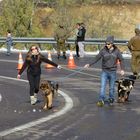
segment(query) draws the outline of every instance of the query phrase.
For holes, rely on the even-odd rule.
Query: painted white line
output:
[[[14,60],[10,60],[0,59],[0,62],[5,62],[14,63],[18,63],[18,61]]]
[[[2,100],[2,95],[0,93],[0,103]]]
[[[19,81],[26,82],[28,83],[28,81],[23,79],[12,78],[12,77],[0,76],[0,78],[11,80],[17,81],[21,82]]]
[[[73,102],[71,98],[65,93],[59,90],[58,92],[64,97],[65,101],[65,105],[61,110],[57,112],[52,114],[45,117],[43,117],[34,121],[29,122],[29,123],[22,125],[9,129],[5,130],[0,132],[0,137],[2,137],[8,135],[12,133],[14,133],[18,131],[21,131],[28,128],[35,126],[48,121],[52,119],[62,115],[68,112],[73,106]],[[29,82],[26,80],[18,79],[9,77],[1,76],[0,77],[0,78],[19,81],[25,82]]]

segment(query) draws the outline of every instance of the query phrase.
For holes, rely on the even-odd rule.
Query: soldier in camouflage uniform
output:
[[[131,64],[133,75],[136,77],[134,78],[138,78],[138,75],[140,71],[140,26],[139,26],[135,28],[135,36],[131,38],[129,42],[128,43],[128,47],[131,53],[132,53]]]
[[[58,60],[60,58],[61,52],[62,50],[63,54],[63,58],[66,59],[66,47],[65,42],[68,37],[67,34],[66,29],[65,31],[64,26],[59,25],[55,32],[55,36],[54,34],[55,39],[57,42],[57,50]]]

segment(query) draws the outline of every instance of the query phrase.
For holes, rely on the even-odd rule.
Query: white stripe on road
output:
[[[73,102],[71,98],[65,93],[59,90],[58,92],[64,97],[65,101],[65,105],[60,111],[47,116],[36,120],[34,121],[32,121],[23,125],[18,126],[10,129],[5,130],[0,132],[0,137],[2,137],[8,135],[12,133],[14,133],[18,131],[21,131],[28,128],[35,126],[48,121],[52,119],[62,115],[68,112],[73,106]],[[29,82],[26,80],[18,79],[9,77],[1,76],[0,77],[0,78],[12,80],[25,82]]]
[[[17,63],[18,61],[19,60],[15,61],[17,60],[10,60],[0,59],[0,62],[6,62],[13,63]]]

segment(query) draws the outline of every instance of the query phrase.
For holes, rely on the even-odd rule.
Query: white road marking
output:
[[[10,60],[0,59],[0,62],[6,62],[13,63],[17,63],[19,61],[14,60]]]
[[[2,100],[2,95],[0,93],[0,103]]]
[[[68,112],[73,106],[73,102],[71,98],[65,93],[59,90],[58,92],[64,97],[65,101],[65,106],[59,111],[48,116],[38,119],[34,121],[32,121],[23,125],[17,126],[13,128],[5,130],[0,132],[0,137],[2,137],[8,135],[12,133],[14,133],[18,131],[21,131],[28,128],[35,126],[48,121],[52,119],[62,115]],[[0,78],[12,80],[24,82],[29,82],[26,80],[18,79],[4,76],[0,76]]]

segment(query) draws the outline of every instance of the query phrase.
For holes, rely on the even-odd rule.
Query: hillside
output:
[[[127,4],[120,5],[106,4],[98,4],[89,6],[91,5],[74,6],[67,8],[68,12],[71,14],[73,19],[70,20],[72,20],[76,23],[77,22],[83,22],[86,24],[87,32],[86,37],[104,37],[108,34],[114,34],[117,38],[121,38],[128,39],[132,36],[134,35],[134,29],[136,25],[140,23],[139,18],[140,20],[140,4],[135,4],[131,5]],[[42,7],[44,8],[38,9],[39,13],[39,19],[44,18],[44,16],[48,17],[48,15],[50,15],[56,10],[46,7]],[[52,23],[48,22],[44,27],[44,29],[46,36],[50,37],[53,36],[53,32],[54,27]],[[42,10],[42,14],[40,13]],[[62,22],[65,23],[65,21]]]

